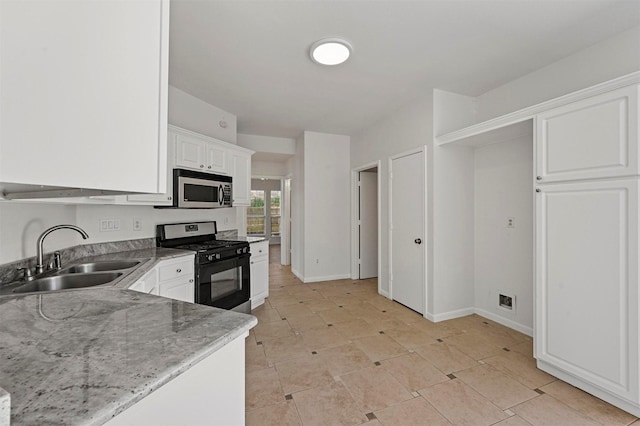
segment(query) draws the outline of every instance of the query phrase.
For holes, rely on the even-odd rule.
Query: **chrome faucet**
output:
[[[38,237],[37,244],[37,263],[35,269],[35,274],[37,275],[43,273],[45,267],[43,257],[43,243],[45,238],[51,233],[57,230],[62,229],[71,229],[77,231],[85,239],[89,238],[88,234],[82,229],[74,225],[56,225],[46,230]]]

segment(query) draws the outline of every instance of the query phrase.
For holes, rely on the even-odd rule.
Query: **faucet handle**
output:
[[[60,270],[61,268],[61,263],[60,252],[56,250],[47,265],[47,270],[54,270],[52,269]]]
[[[33,275],[31,271],[28,267],[21,267],[23,268],[19,268],[15,269],[20,273],[20,271],[23,275],[22,276],[22,280],[26,280],[29,281],[33,279]]]
[[[53,265],[56,270],[58,270],[62,269],[61,256],[61,255],[60,251],[56,251],[54,252],[53,261]]]

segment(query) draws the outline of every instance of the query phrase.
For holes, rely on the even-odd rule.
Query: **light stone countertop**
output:
[[[250,243],[250,244],[267,240],[268,241],[265,237],[247,236],[235,236],[237,237],[227,238],[218,238],[219,240],[232,241],[242,241]]]
[[[102,424],[247,331],[258,322],[253,316],[125,290],[161,260],[193,253],[188,251],[158,248],[148,248],[82,258],[78,261],[132,258],[149,259],[114,285],[63,291],[0,297],[0,386],[11,395],[11,425],[52,424]],[[4,410],[3,402],[5,397],[0,388],[0,426]]]

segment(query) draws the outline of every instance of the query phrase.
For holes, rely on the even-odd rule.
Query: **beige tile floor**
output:
[[[640,425],[638,419],[537,369],[532,354],[532,338],[476,315],[438,323],[431,323],[412,311],[377,294],[377,280],[348,280],[303,284],[291,273],[290,268],[279,265],[279,246],[271,246],[270,295],[264,305],[252,311],[259,321],[246,340],[246,425],[491,425],[510,426],[525,425],[578,426],[595,425]]]

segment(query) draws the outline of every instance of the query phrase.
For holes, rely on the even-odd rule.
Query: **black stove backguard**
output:
[[[215,240],[217,229],[216,222],[194,222],[157,225],[156,242],[158,247],[176,248],[196,251],[195,262],[195,303],[248,313],[250,312],[250,261],[249,244],[244,241]]]

